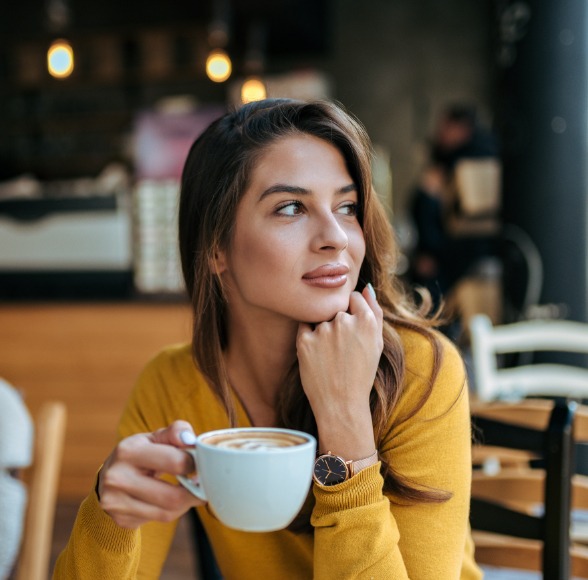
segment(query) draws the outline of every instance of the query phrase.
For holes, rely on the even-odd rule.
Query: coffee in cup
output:
[[[178,476],[178,480],[191,492],[208,504],[219,520],[229,527],[246,531],[268,532],[287,527],[296,516],[304,503],[311,484],[317,441],[310,435],[303,432],[285,429],[252,427],[227,429],[204,433],[198,436],[195,447],[187,450],[193,456],[196,466],[197,478]]]
[[[241,429],[234,432],[227,432],[218,434],[212,433],[207,435],[203,435],[202,442],[223,448],[230,449],[240,449],[250,451],[266,451],[299,445],[306,443],[307,439],[291,432],[285,432],[274,430],[254,430],[243,432]]]

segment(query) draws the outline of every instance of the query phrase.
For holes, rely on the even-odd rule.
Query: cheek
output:
[[[275,240],[270,239],[270,237],[262,233],[261,229],[247,232],[235,237],[233,248],[231,254],[233,258],[232,262],[232,266],[239,275],[245,273],[250,276],[264,273],[262,272],[275,270],[276,266],[280,261],[284,247]]]
[[[362,231],[358,225],[357,231],[356,229],[350,236],[349,248],[355,261],[358,266],[362,266],[361,265],[365,257],[366,249],[365,239]]]

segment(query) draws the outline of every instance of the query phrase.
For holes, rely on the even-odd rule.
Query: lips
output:
[[[308,284],[316,287],[327,288],[335,288],[344,285],[347,281],[347,275],[350,268],[343,264],[336,263],[334,264],[326,264],[306,273],[302,277],[303,281]]]

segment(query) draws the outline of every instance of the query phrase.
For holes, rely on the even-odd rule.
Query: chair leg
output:
[[[545,437],[545,456],[546,464],[544,532],[543,565],[544,577],[555,580],[566,580],[570,578],[570,539],[571,479],[574,472],[575,448],[573,436],[573,421],[576,403],[571,403],[559,401],[555,405]]]

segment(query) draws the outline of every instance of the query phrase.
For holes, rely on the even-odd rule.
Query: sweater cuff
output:
[[[321,486],[314,483],[314,492],[316,503],[313,512],[313,517],[321,517],[338,511],[360,507],[382,501],[384,481],[380,473],[381,462],[378,463],[364,469],[356,475],[343,483],[331,486]]]
[[[114,553],[126,553],[134,551],[140,539],[140,533],[139,529],[126,529],[119,526],[112,519],[100,506],[96,492],[93,490],[91,494],[82,502],[79,512],[77,516],[84,532],[94,540],[102,550]]]

